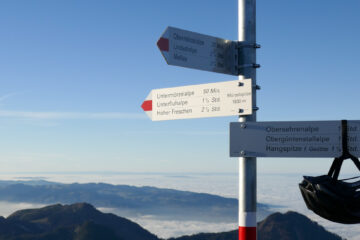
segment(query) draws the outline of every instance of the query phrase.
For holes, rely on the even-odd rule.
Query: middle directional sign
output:
[[[238,80],[214,83],[194,85],[179,87],[152,90],[141,106],[143,109],[153,121],[198,118],[223,116],[242,115],[248,115],[252,114],[252,83],[251,79],[247,79],[243,80]]]
[[[341,121],[293,121],[291,122],[249,122],[243,123],[235,122],[230,124],[230,156],[233,157],[247,156],[252,157],[339,157],[342,153],[342,144]],[[348,136],[347,140],[349,152],[355,156],[360,156],[360,121],[348,121]]]
[[[238,61],[237,56],[236,42],[184,30],[172,27],[168,27],[161,37],[158,41],[157,44],[167,63],[170,65],[192,68],[202,70],[234,75],[239,75],[237,68]]]

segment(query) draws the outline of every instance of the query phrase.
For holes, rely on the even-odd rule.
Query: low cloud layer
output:
[[[170,188],[190,191],[211,193],[228,197],[237,197],[238,178],[236,174],[165,174],[123,173],[99,174],[101,173],[78,174],[74,173],[70,174],[58,174],[41,174],[42,178],[51,181],[68,183],[75,182],[99,182],[99,178],[103,182],[114,184],[123,184],[139,186],[155,186],[163,188]],[[298,184],[302,179],[302,174],[258,174],[257,192],[258,202],[274,206],[270,211],[277,212],[296,211],[323,225],[326,229],[350,240],[360,240],[360,228],[357,224],[353,225],[347,225],[334,223],[320,217],[307,209],[299,191]],[[147,229],[161,237],[168,237],[201,232],[216,232],[232,230],[237,228],[237,223],[220,222],[216,224],[199,221],[181,221],[175,219],[171,221],[159,219],[153,216],[138,216],[129,218],[138,223]],[[2,202],[0,205],[0,215],[6,216],[16,210],[37,207],[37,205],[25,203],[6,203]],[[26,179],[30,177],[39,177],[39,173],[32,174],[0,175],[1,179],[15,180]],[[114,209],[108,209],[102,208],[98,210],[106,212],[111,212],[120,216],[124,214]]]

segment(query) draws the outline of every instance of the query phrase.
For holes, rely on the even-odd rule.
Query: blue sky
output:
[[[151,122],[139,106],[152,89],[234,80],[233,76],[168,66],[156,46],[156,42],[167,26],[171,26],[233,40],[237,39],[237,1],[191,0],[178,1],[160,0],[104,1],[86,0],[74,1],[19,0],[0,2],[0,164],[2,172],[107,171],[152,172],[237,172],[237,159],[229,158],[228,126],[230,121],[237,121],[237,117],[228,117],[158,122]],[[258,63],[262,66],[258,72],[258,83],[263,88],[258,93],[258,121],[360,119],[358,104],[360,49],[359,13],[360,4],[359,0],[335,1],[319,1],[257,0],[257,38],[262,47],[258,52]],[[329,168],[331,159],[258,159],[259,172],[304,172],[309,171],[323,173]]]

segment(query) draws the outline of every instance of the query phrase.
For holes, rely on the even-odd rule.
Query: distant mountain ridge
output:
[[[30,209],[18,211],[6,218],[0,218],[0,240],[162,240],[135,223],[131,221],[113,214],[106,214],[99,211],[89,204],[85,203],[78,203],[70,205],[62,205],[58,204],[37,209]],[[328,232],[321,226],[302,215],[295,212],[290,212],[283,214],[277,213],[273,214],[263,221],[258,224],[258,240],[307,240],[311,239],[322,240],[342,240],[339,236]],[[238,240],[238,231],[231,231],[222,233],[203,233],[194,235],[168,239],[169,240]]]
[[[217,221],[232,222],[237,220],[237,199],[223,197],[215,195],[203,193],[196,193],[188,191],[182,191],[170,189],[164,189],[153,187],[139,187],[124,185],[114,185],[102,183],[97,183],[77,184],[79,183],[68,184],[54,183],[41,180],[33,181],[0,181],[0,201],[17,202],[23,202],[47,204],[61,203],[64,204],[70,204],[78,202],[87,202],[97,207],[117,208],[122,216],[129,217],[143,215],[154,215],[160,217],[181,220],[202,220],[217,219]],[[270,214],[267,206],[259,203],[258,208],[261,219]]]

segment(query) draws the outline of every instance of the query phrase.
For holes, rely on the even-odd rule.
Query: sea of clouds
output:
[[[214,194],[226,197],[237,198],[238,192],[238,176],[234,173],[225,174],[211,173],[188,173],[184,174],[176,173],[82,173],[61,173],[43,174],[36,173],[32,174],[0,174],[0,180],[19,180],[42,179],[49,181],[68,183],[74,183],[103,182],[113,184],[123,184],[137,186],[153,186],[161,188],[166,188]],[[296,211],[305,215],[314,221],[325,227],[326,229],[350,240],[360,240],[360,226],[356,225],[346,225],[334,223],[321,218],[306,208],[297,185],[302,181],[302,174],[266,174],[259,173],[257,180],[257,192],[258,202],[268,204],[272,206],[271,211],[277,212]],[[217,232],[233,230],[237,228],[237,221],[220,223],[195,221],[166,220],[157,218],[156,216],[137,216],[130,219],[162,238],[174,237],[184,235],[188,235],[201,232]],[[0,202],[0,215],[7,216],[18,209],[33,208],[44,206],[40,204]],[[100,208],[102,212],[110,212],[121,215],[116,209]]]

